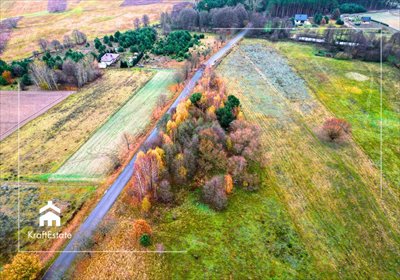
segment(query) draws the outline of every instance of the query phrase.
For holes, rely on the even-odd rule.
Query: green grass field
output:
[[[0,179],[7,180],[15,180],[19,170],[22,180],[47,179],[50,173],[54,173],[70,156],[74,154],[107,119],[130,99],[133,93],[144,85],[152,75],[151,71],[128,70],[107,70],[102,77],[71,95],[66,99],[49,110],[44,114],[29,122],[20,128],[18,141],[18,133],[14,133],[0,142]]]
[[[100,180],[112,170],[114,164],[115,156],[125,147],[123,136],[124,133],[128,133],[135,139],[145,132],[151,121],[152,117],[152,113],[156,107],[159,96],[164,93],[169,97],[173,94],[169,92],[169,86],[174,83],[174,78],[173,71],[166,70],[162,70],[157,72],[153,78],[142,88],[137,92],[133,96],[121,109],[108,119],[106,123],[96,131],[96,132],[75,154],[71,156],[55,174],[50,177],[51,180],[72,180],[76,181],[95,180]]]
[[[380,64],[364,62],[355,60],[351,61],[338,60],[315,56],[316,50],[313,46],[288,43],[278,43],[273,45],[288,58],[289,63],[307,83],[316,96],[333,114],[350,122],[353,130],[353,137],[373,161],[376,167],[380,167],[380,129],[381,125],[380,104]],[[394,67],[384,64],[382,74],[382,100],[383,112],[382,133],[383,141],[382,145],[383,165],[383,173],[388,182],[394,186],[400,186],[400,178],[398,170],[400,169],[400,130],[400,111],[398,105],[400,86],[398,82],[400,78],[400,72]],[[347,78],[348,73],[359,73],[368,78],[364,81],[359,81]]]
[[[322,142],[317,136],[318,129],[325,119],[332,116],[335,111],[329,112],[317,99],[321,100],[329,108],[340,108],[344,111],[337,116],[348,118],[353,125],[356,143],[361,137],[364,142],[375,141],[377,130],[369,130],[364,135],[357,137],[360,130],[354,122],[360,114],[375,116],[374,106],[347,108],[349,102],[343,102],[343,95],[349,96],[351,92],[335,92],[334,87],[355,87],[354,82],[345,79],[335,80],[335,67],[327,64],[320,68],[322,62],[312,56],[312,49],[292,44],[286,45],[279,43],[276,48],[302,58],[296,61],[289,59],[289,63],[298,70],[312,90],[305,97],[302,84],[297,82],[292,84],[293,73],[287,72],[287,65],[266,41],[247,40],[221,63],[219,71],[228,81],[227,86],[228,92],[237,95],[241,100],[246,117],[262,126],[265,149],[270,158],[270,163],[266,172],[266,187],[275,190],[281,202],[287,205],[290,216],[301,239],[312,259],[318,278],[333,279],[370,277],[384,279],[394,279],[399,266],[398,255],[400,248],[400,230],[397,221],[400,217],[399,208],[399,192],[390,183],[385,186],[382,199],[379,192],[379,171],[359,147],[352,141],[342,146],[333,145]],[[348,71],[359,72],[367,67],[371,69],[375,65],[355,61],[351,62],[342,61],[338,62]],[[320,87],[323,80],[312,80],[306,77],[319,77],[321,75],[332,82],[314,96],[315,87]],[[389,102],[384,102],[385,111],[393,116],[394,112]],[[326,96],[333,92],[338,95],[327,100]],[[371,103],[374,97],[366,94]],[[293,87],[299,94],[293,96]],[[392,126],[392,130],[396,131],[396,126]],[[363,147],[370,156],[367,147]],[[395,99],[393,95],[386,97]],[[387,85],[391,86],[390,80]]]

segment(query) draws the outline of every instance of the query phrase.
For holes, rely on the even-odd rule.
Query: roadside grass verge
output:
[[[111,114],[115,112],[131,98],[132,94],[142,86],[152,76],[152,72],[136,70],[107,70],[103,77],[84,87],[80,90],[52,108],[44,114],[24,125],[19,132],[19,147],[18,143],[18,132],[14,133],[1,142],[0,167],[0,180],[15,180],[19,169],[20,179],[37,177],[40,181],[42,174],[53,173],[91,136],[93,132],[105,122]],[[18,165],[18,151],[21,159]]]

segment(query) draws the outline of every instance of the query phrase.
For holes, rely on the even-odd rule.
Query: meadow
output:
[[[133,94],[147,82],[154,74],[150,71],[129,69],[131,70],[107,70],[103,77],[84,87],[42,115],[31,121],[22,127],[19,132],[19,142],[17,132],[1,141],[0,178],[4,180],[15,180],[19,170],[22,179],[35,180],[47,180],[49,175],[54,172],[89,139],[94,132],[106,122],[110,115],[116,112],[131,98]],[[20,159],[18,164],[18,154]]]
[[[393,186],[400,185],[400,179],[398,171],[400,167],[400,137],[400,125],[398,121],[400,117],[400,113],[397,103],[398,98],[400,73],[396,68],[386,64],[382,64],[382,122],[380,109],[381,97],[380,93],[381,75],[380,64],[354,60],[350,61],[333,59],[314,56],[317,51],[313,46],[288,43],[278,43],[273,46],[287,57],[288,62],[307,83],[309,87],[321,103],[336,116],[347,120],[352,125],[353,137],[373,162],[376,168],[380,168],[380,131],[382,123],[382,149],[383,174],[388,183]]]
[[[159,70],[150,81],[129,99],[120,110],[110,117],[104,125],[100,127],[80,149],[66,161],[60,169],[50,177],[50,180],[70,180],[79,181],[92,180],[99,181],[112,170],[115,164],[115,157],[126,145],[124,138],[124,133],[129,135],[129,144],[136,144],[139,137],[145,133],[152,120],[152,114],[157,106],[157,101],[162,94],[166,94],[168,99],[172,97],[169,87],[174,83],[174,72],[167,70]]]
[[[400,230],[397,221],[400,215],[398,208],[399,200],[398,190],[390,182],[386,182],[381,197],[379,185],[380,179],[378,167],[373,164],[364,151],[368,152],[368,146],[361,149],[358,145],[356,115],[376,116],[375,107],[347,107],[350,102],[343,102],[344,95],[358,96],[358,101],[362,92],[351,92],[356,83],[350,79],[335,80],[335,68],[330,66],[328,61],[324,68],[315,67],[328,59],[311,56],[314,51],[310,47],[284,43],[273,45],[261,40],[246,40],[220,64],[218,71],[227,79],[227,90],[238,96],[242,102],[242,108],[247,118],[261,126],[266,153],[269,157],[269,165],[265,172],[266,186],[278,195],[280,201],[286,205],[290,216],[301,239],[312,259],[318,278],[340,278],[357,277],[394,278],[399,264],[396,256],[400,248],[399,238]],[[320,140],[317,132],[325,119],[334,116],[337,112],[330,108],[338,108],[344,111],[337,117],[343,117],[353,124],[354,139],[343,145],[330,144]],[[375,65],[354,61],[330,62],[347,65],[346,71],[339,72],[344,76],[349,71],[361,71],[370,65],[369,70]],[[294,56],[302,56],[302,60],[287,59],[281,58],[276,49],[288,52]],[[374,141],[377,131],[363,130],[369,132],[362,136],[364,142]],[[387,99],[384,103],[385,112],[395,113]],[[306,83],[302,82],[296,73],[290,70],[289,66],[296,67],[298,73],[305,78]],[[363,96],[372,104],[374,96],[368,92]],[[368,87],[371,91],[376,90],[376,80],[372,80]],[[333,89],[336,87],[348,87],[348,91]],[[315,87],[320,87],[321,91],[315,93]],[[387,98],[394,98],[392,91]],[[336,96],[327,97],[335,91]],[[397,130],[396,125],[390,129]],[[388,86],[392,85],[389,79]]]
[[[107,34],[112,34],[119,29],[121,31],[133,28],[133,19],[137,17],[140,18],[146,13],[149,17],[151,22],[157,21],[160,13],[172,9],[173,4],[179,3],[181,1],[167,1],[146,5],[134,5],[120,6],[125,0],[109,1],[96,0],[94,1],[68,1],[68,7],[66,11],[55,13],[49,13],[47,10],[47,1],[41,0],[32,5],[29,1],[1,1],[1,10],[2,18],[20,16],[24,16],[19,22],[17,28],[12,30],[11,36],[4,53],[0,56],[3,60],[8,61],[21,59],[31,55],[34,50],[39,50],[38,39],[43,38],[50,41],[56,39],[62,41],[64,35],[70,35],[73,30],[77,29],[85,33],[90,40]]]

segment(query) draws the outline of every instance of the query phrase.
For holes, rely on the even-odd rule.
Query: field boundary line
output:
[[[132,92],[130,97],[105,119],[104,122],[98,125],[95,130],[90,133],[87,137],[88,138],[84,140],[76,146],[75,151],[70,155],[61,163],[60,164],[54,172],[51,172],[52,175],[56,173],[76,152],[104,125],[106,123],[124,106],[136,95],[138,91],[139,91],[151,81],[157,73],[155,73],[152,77],[147,80],[141,87]],[[117,71],[122,69],[114,69],[110,71]],[[89,181],[89,183],[94,183],[94,181]],[[145,71],[146,70],[138,69],[141,71]],[[157,72],[155,71],[148,71],[151,72]],[[58,181],[62,182],[62,179]],[[50,181],[48,182],[52,182],[54,181]]]

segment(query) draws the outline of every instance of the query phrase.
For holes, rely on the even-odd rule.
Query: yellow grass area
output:
[[[400,217],[399,208],[399,191],[385,184],[382,198],[380,194],[379,183],[380,179],[379,171],[356,143],[350,139],[348,143],[341,146],[327,144],[318,138],[318,130],[324,120],[333,116],[309,91],[310,97],[303,100],[286,98],[283,92],[276,88],[266,74],[270,66],[267,60],[263,59],[262,53],[272,49],[267,42],[259,40],[247,40],[221,63],[219,71],[227,81],[227,93],[234,94],[241,100],[243,111],[249,120],[260,125],[262,129],[262,138],[265,149],[265,153],[269,155],[269,165],[267,170],[269,187],[274,188],[281,198],[286,203],[291,216],[309,252],[312,256],[319,272],[319,278],[331,279],[346,278],[363,278],[367,277],[387,279],[395,276],[396,256],[398,257],[400,229],[398,221]],[[252,45],[258,49],[257,54],[246,52],[241,47]]]
[[[156,4],[133,6],[120,6],[123,0],[109,1],[104,0],[84,1],[68,1],[68,9],[64,12],[51,14],[47,12],[47,1],[39,0],[41,1],[1,1],[1,17],[4,18],[15,16],[24,16],[19,22],[17,28],[13,30],[11,37],[4,52],[1,56],[2,59],[7,61],[19,59],[32,55],[32,51],[39,50],[38,41],[41,37],[48,40],[56,39],[62,41],[64,35],[70,34],[75,29],[82,31],[91,39],[108,34],[112,34],[118,30],[122,31],[133,28],[133,20],[137,17],[141,18],[145,13],[149,16],[151,22],[157,21],[161,12],[167,11],[171,10],[173,5],[182,1],[167,0]]]
[[[110,228],[105,236],[99,231],[95,232],[94,239],[98,244],[92,250],[107,251],[118,251],[114,252],[96,253],[89,256],[83,256],[69,272],[69,279],[95,280],[118,279],[158,279],[152,275],[154,270],[159,270],[160,264],[157,262],[162,259],[162,255],[155,253],[146,253],[144,248],[139,245],[135,238],[133,223],[134,223],[134,217],[140,216],[136,210],[119,201],[113,206],[112,210],[106,217],[99,228]],[[125,253],[116,253],[119,251],[125,251]],[[106,266],[108,269],[101,269]]]
[[[44,114],[28,123],[20,129],[18,147],[18,132],[14,133],[1,142],[1,150],[0,171],[1,179],[15,179],[19,167],[20,175],[29,177],[36,176],[46,176],[50,173],[56,171],[66,159],[74,153],[110,116],[129,100],[131,96],[151,78],[153,73],[148,71],[130,70],[107,70],[103,76],[94,82],[84,87]],[[19,150],[20,161],[18,166],[18,152]]]

